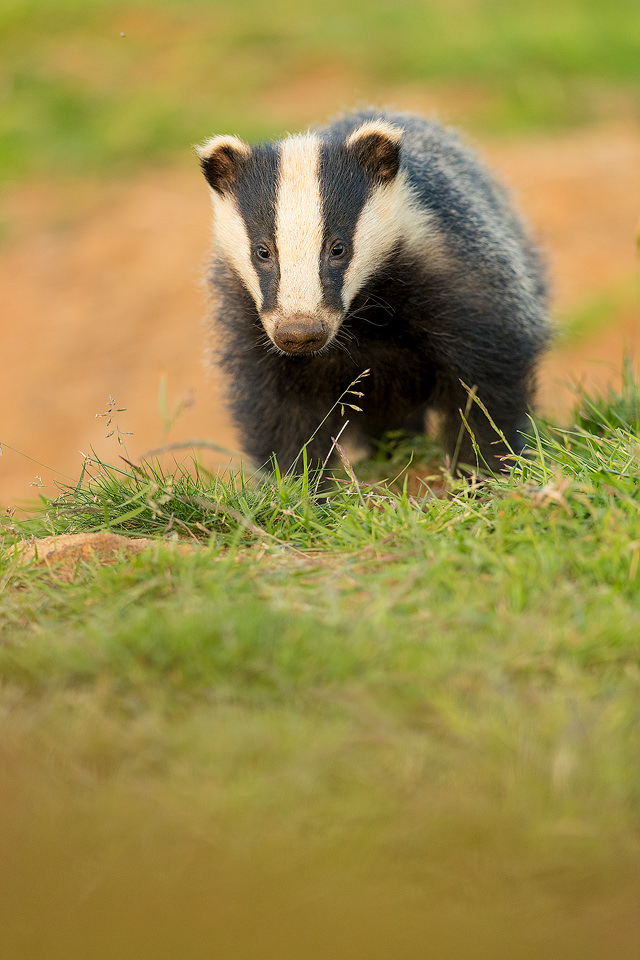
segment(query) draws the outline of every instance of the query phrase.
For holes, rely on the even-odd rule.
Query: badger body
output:
[[[428,408],[441,414],[445,449],[464,463],[476,463],[470,430],[485,461],[492,466],[507,451],[490,418],[514,451],[520,452],[533,392],[536,363],[548,340],[546,283],[540,257],[505,194],[472,151],[453,132],[430,120],[405,114],[372,111],[349,114],[330,125],[268,145],[250,146],[234,136],[214,137],[197,149],[213,200],[213,253],[209,274],[218,359],[227,376],[229,404],[246,453],[258,464],[268,464],[274,454],[283,470],[295,464],[305,443],[311,464],[323,463],[343,419],[339,407],[318,427],[348,385],[364,370],[370,371],[349,428],[355,441],[374,443],[387,429],[423,426]],[[468,389],[473,387],[481,404],[469,402]],[[463,427],[460,412],[466,408],[468,429]]]

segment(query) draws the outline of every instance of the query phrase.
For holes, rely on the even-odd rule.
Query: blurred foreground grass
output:
[[[253,139],[281,134],[283,125],[303,125],[323,118],[327,98],[334,110],[392,94],[402,103],[404,91],[452,88],[460,105],[451,119],[477,129],[503,132],[564,126],[623,113],[640,116],[640,7],[635,0],[539,0],[534,4],[515,4],[506,0],[430,0],[328,2],[246,0],[242,3],[184,0],[5,0],[0,11],[0,175],[125,172],[134,166],[187,153],[190,145],[216,132],[234,132]]]
[[[28,526],[6,522],[0,570],[0,767],[0,904],[3,950],[12,960],[93,957],[356,958],[562,958],[635,960],[640,944],[640,739],[639,462],[640,394],[628,367],[622,393],[582,397],[569,430],[548,425],[532,435],[533,456],[477,488],[453,483],[444,497],[346,482],[330,499],[314,499],[312,482],[229,480],[147,468],[123,475],[98,464]],[[200,540],[187,555],[163,546],[112,566],[81,562],[71,583],[63,583],[42,568],[18,566],[10,543],[23,530],[68,532],[106,527],[114,531]],[[376,469],[397,474],[408,449],[399,443]]]

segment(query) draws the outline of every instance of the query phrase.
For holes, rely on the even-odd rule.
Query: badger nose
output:
[[[281,321],[274,332],[273,337],[275,344],[282,350],[291,354],[311,354],[321,349],[327,341],[327,336],[320,321],[305,318]]]

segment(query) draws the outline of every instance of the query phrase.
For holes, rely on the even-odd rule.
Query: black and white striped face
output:
[[[264,329],[278,349],[289,354],[313,354],[329,344],[336,335],[354,297],[394,249],[406,228],[415,232],[416,211],[403,175],[399,173],[401,131],[382,120],[365,124],[341,142],[310,133],[289,138],[271,146],[251,147],[238,138],[223,136],[209,140],[197,150],[213,197],[215,243],[254,299]]]

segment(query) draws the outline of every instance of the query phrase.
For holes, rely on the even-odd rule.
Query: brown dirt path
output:
[[[83,456],[92,446],[101,458],[114,464],[122,451],[98,414],[106,410],[110,394],[127,413],[117,415],[120,429],[134,432],[126,441],[129,457],[136,457],[163,441],[163,423],[157,403],[161,376],[167,376],[170,409],[187,397],[193,401],[171,428],[171,441],[200,437],[233,447],[234,435],[220,401],[219,384],[207,377],[202,364],[204,299],[201,277],[208,242],[209,216],[207,191],[195,166],[148,173],[122,183],[39,183],[8,188],[1,200],[0,216],[9,226],[0,254],[2,372],[0,376],[0,506],[38,495],[30,483],[38,475],[48,484],[56,474],[9,449],[8,445],[74,479],[79,475]],[[629,125],[585,131],[553,139],[483,144],[489,162],[510,183],[550,255],[558,321],[577,306],[612,289],[632,290],[639,277],[634,242],[640,214],[640,130]],[[571,402],[566,382],[580,378],[587,382],[616,380],[623,348],[638,347],[638,288],[604,330],[570,349],[558,345],[541,372],[541,408],[561,416]]]

